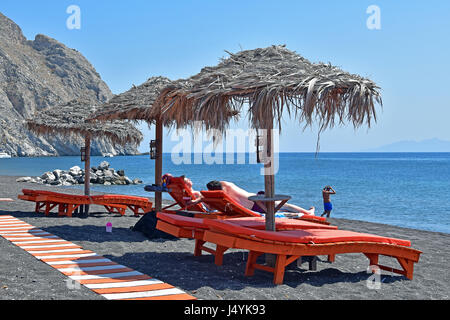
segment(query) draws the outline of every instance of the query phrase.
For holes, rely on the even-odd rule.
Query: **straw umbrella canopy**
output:
[[[205,129],[216,129],[224,132],[230,124],[229,115],[235,112],[243,112],[243,106],[248,104],[248,116],[251,127],[255,129],[266,129],[265,194],[267,198],[274,198],[273,149],[272,131],[275,123],[281,131],[283,114],[295,118],[302,127],[318,123],[320,132],[337,124],[352,123],[355,128],[365,124],[369,127],[376,118],[375,103],[382,104],[379,88],[373,81],[358,75],[348,73],[330,64],[312,63],[295,52],[289,50],[284,46],[272,46],[266,48],[230,53],[228,58],[224,58],[217,66],[203,68],[201,72],[174,87],[165,89],[156,103],[160,110],[155,109],[154,112],[163,114],[163,118],[174,120],[177,127],[189,126],[193,121],[202,121]],[[268,230],[275,230],[274,217],[274,201],[267,203],[266,226]],[[178,116],[189,113],[190,118]]]
[[[39,135],[47,135],[45,136],[58,135],[68,138],[75,137],[83,137],[85,140],[86,156],[85,169],[85,194],[89,196],[90,192],[89,184],[90,182],[90,148],[91,140],[99,137],[103,137],[115,144],[125,145],[128,144],[138,145],[143,139],[142,133],[130,123],[122,121],[117,121],[105,123],[93,122],[87,122],[88,117],[97,109],[98,101],[89,99],[78,98],[58,106],[50,107],[36,113],[33,118],[26,121],[26,124],[29,130]]]
[[[150,78],[142,84],[138,86],[134,86],[129,90],[121,94],[116,95],[97,109],[90,117],[90,119],[99,120],[108,120],[127,119],[136,121],[143,120],[150,124],[155,122],[159,118],[157,114],[151,112],[152,108],[162,89],[172,85],[172,81],[165,77],[159,76]]]
[[[158,112],[154,112],[153,107],[162,90],[173,85],[173,81],[165,77],[159,76],[149,78],[146,82],[138,86],[134,86],[129,90],[121,94],[115,96],[103,105],[94,113],[90,117],[90,119],[97,120],[102,120],[127,119],[136,122],[142,120],[147,122],[150,127],[151,123],[156,125],[156,136],[155,140],[156,144],[155,180],[155,184],[161,186],[162,168],[162,161],[163,129],[164,125]],[[161,192],[155,192],[155,209],[159,211],[162,207],[162,196]]]

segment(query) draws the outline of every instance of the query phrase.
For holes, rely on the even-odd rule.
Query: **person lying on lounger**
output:
[[[222,190],[235,201],[248,209],[264,214],[266,213],[266,207],[261,207],[254,202],[248,199],[249,197],[257,195],[255,193],[251,193],[237,186],[233,183],[224,181],[212,181],[206,185],[209,191],[218,190]],[[285,204],[280,210],[283,211],[296,214],[300,213],[304,215],[315,215],[315,208],[313,207],[307,210],[298,206],[293,205],[289,204]],[[192,202],[194,203],[198,203],[202,201],[201,195],[200,193],[200,198]],[[274,206],[276,206],[281,202],[276,201]],[[258,195],[264,194],[264,192],[259,192]]]

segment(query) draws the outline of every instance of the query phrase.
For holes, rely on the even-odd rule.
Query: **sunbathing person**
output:
[[[235,201],[243,206],[248,209],[264,214],[266,213],[266,208],[262,205],[260,206],[254,202],[248,199],[249,197],[257,195],[257,194],[249,192],[237,186],[233,183],[224,181],[212,181],[206,185],[209,191],[218,190],[222,190]],[[315,215],[315,208],[313,207],[307,210],[298,206],[293,205],[289,204],[285,204],[280,210],[298,215],[300,213],[303,215]],[[281,202],[276,201],[274,206],[276,206]],[[259,192],[258,195],[264,194],[264,192]],[[289,214],[285,213],[286,217]],[[202,201],[200,199],[196,201]]]
[[[200,192],[193,189],[193,183],[188,177],[187,179],[184,175],[179,178],[183,178],[184,183],[186,187],[190,192],[192,194],[192,198],[190,201],[184,200],[188,208],[192,206],[200,203],[201,206],[207,211],[215,211],[207,205],[208,204],[202,203],[202,198],[203,198]],[[166,174],[162,177],[163,185],[167,186],[171,183],[171,179],[174,178],[171,174]]]

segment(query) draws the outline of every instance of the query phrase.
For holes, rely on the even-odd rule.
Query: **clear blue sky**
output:
[[[215,65],[220,57],[226,56],[224,50],[235,52],[278,44],[283,44],[314,62],[329,62],[349,72],[368,77],[376,82],[382,89],[384,108],[378,108],[378,122],[369,131],[365,127],[355,131],[351,125],[334,128],[321,135],[321,151],[358,151],[402,140],[421,140],[435,138],[450,140],[450,83],[448,79],[450,72],[450,1],[403,1],[395,0],[311,1],[295,0],[291,1],[237,0],[220,1],[206,0],[163,1],[49,0],[34,1],[24,0],[1,0],[0,11],[20,25],[26,37],[32,40],[37,33],[48,35],[85,55],[115,94],[128,90],[133,84],[139,85],[151,76],[163,75],[173,79],[190,77],[206,65]],[[280,147],[281,151],[315,151],[317,128],[302,130],[297,123],[287,120],[284,124]],[[69,30],[66,26],[67,15],[66,10],[69,5],[78,5],[81,10],[81,30]],[[370,16],[366,11],[370,5],[377,5],[381,11],[381,30],[369,30],[365,23]],[[148,151],[148,141],[155,134],[142,125],[146,138],[141,151]],[[164,150],[169,152],[172,144],[168,142]]]

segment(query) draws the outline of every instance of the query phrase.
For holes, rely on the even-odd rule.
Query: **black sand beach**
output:
[[[16,182],[16,177],[0,176],[0,198],[12,198],[15,202],[0,202],[0,215],[11,215],[126,266],[168,283],[202,300],[313,300],[319,299],[356,300],[403,300],[410,299],[443,300],[450,298],[450,276],[447,271],[450,254],[450,235],[446,234],[402,228],[387,225],[331,218],[331,223],[345,229],[411,240],[413,247],[424,252],[415,267],[413,280],[386,271],[382,272],[380,289],[369,289],[367,281],[371,274],[367,273],[368,259],[362,254],[338,255],[334,264],[327,263],[321,256],[316,271],[309,271],[306,262],[301,268],[291,265],[286,271],[284,285],[272,285],[272,274],[257,270],[253,277],[244,277],[246,255],[243,251],[232,250],[225,254],[223,267],[215,266],[211,255],[207,254],[200,257],[193,257],[194,241],[184,239],[180,240],[148,239],[140,233],[129,230],[138,221],[129,210],[125,217],[108,215],[102,207],[93,206],[91,211],[95,213],[88,218],[58,218],[55,214],[49,217],[34,213],[34,204],[16,199],[23,188],[52,190],[81,195],[81,189],[55,188]],[[68,289],[65,276],[51,267],[39,261],[0,236],[0,300],[102,300],[103,298],[83,286],[79,289]],[[380,258],[380,262],[397,267],[397,262],[391,259]],[[113,222],[113,234],[105,233],[106,222]]]

